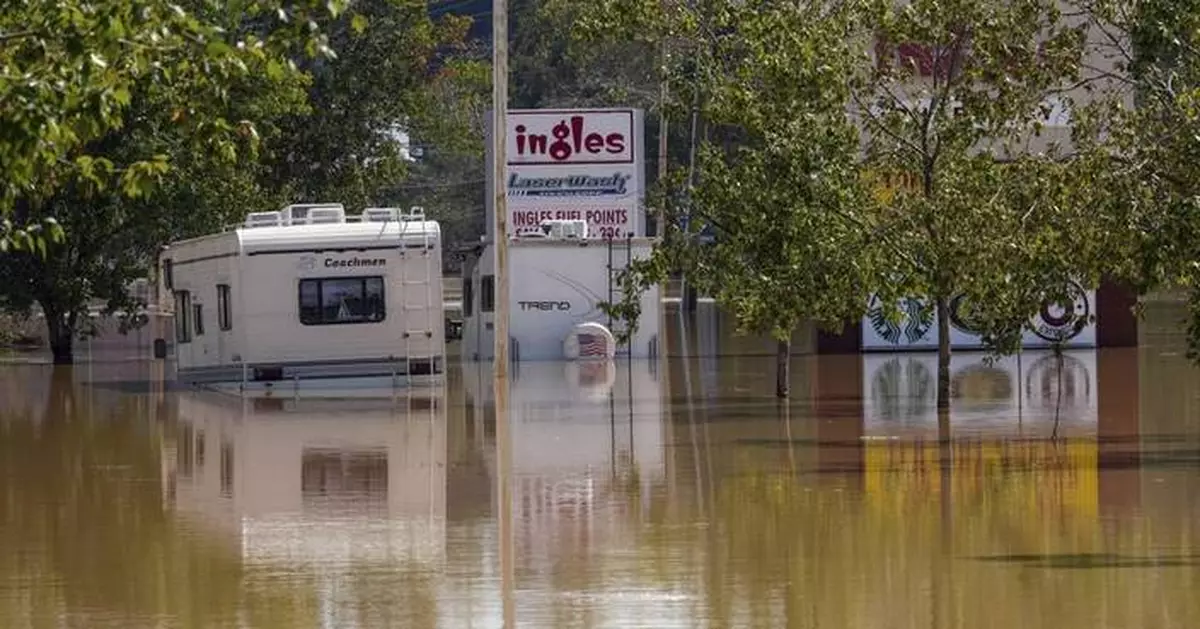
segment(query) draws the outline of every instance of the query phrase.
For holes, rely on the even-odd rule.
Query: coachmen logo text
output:
[[[584,197],[607,196],[624,196],[628,194],[627,183],[632,175],[617,172],[609,176],[574,175],[549,177],[530,177],[515,173],[510,174],[507,186],[510,196],[527,197]]]
[[[374,267],[385,266],[388,261],[384,258],[359,258],[341,259],[325,258],[323,265],[326,268],[343,268]]]

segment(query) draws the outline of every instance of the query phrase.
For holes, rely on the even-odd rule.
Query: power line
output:
[[[423,189],[434,188],[447,188],[458,187],[482,184],[486,183],[486,179],[478,179],[459,182],[443,183],[411,184],[391,187],[394,190]]]

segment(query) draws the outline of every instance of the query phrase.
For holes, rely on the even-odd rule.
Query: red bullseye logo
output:
[[[1049,300],[1043,303],[1033,323],[1033,331],[1038,337],[1051,342],[1061,342],[1069,340],[1080,334],[1090,321],[1090,303],[1082,286],[1072,281],[1067,287],[1067,299],[1064,304],[1056,300]]]

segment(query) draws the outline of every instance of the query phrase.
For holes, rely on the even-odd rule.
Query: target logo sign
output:
[[[1080,334],[1091,319],[1091,307],[1086,292],[1081,285],[1075,282],[1070,282],[1067,287],[1067,299],[1062,302],[1055,300],[1048,300],[1043,303],[1033,322],[1033,332],[1039,337],[1050,342],[1063,342],[1071,339]]]

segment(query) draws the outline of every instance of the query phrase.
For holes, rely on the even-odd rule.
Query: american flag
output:
[[[579,348],[579,356],[605,356],[607,347],[606,339],[601,335],[597,334],[579,333],[577,337]]]

